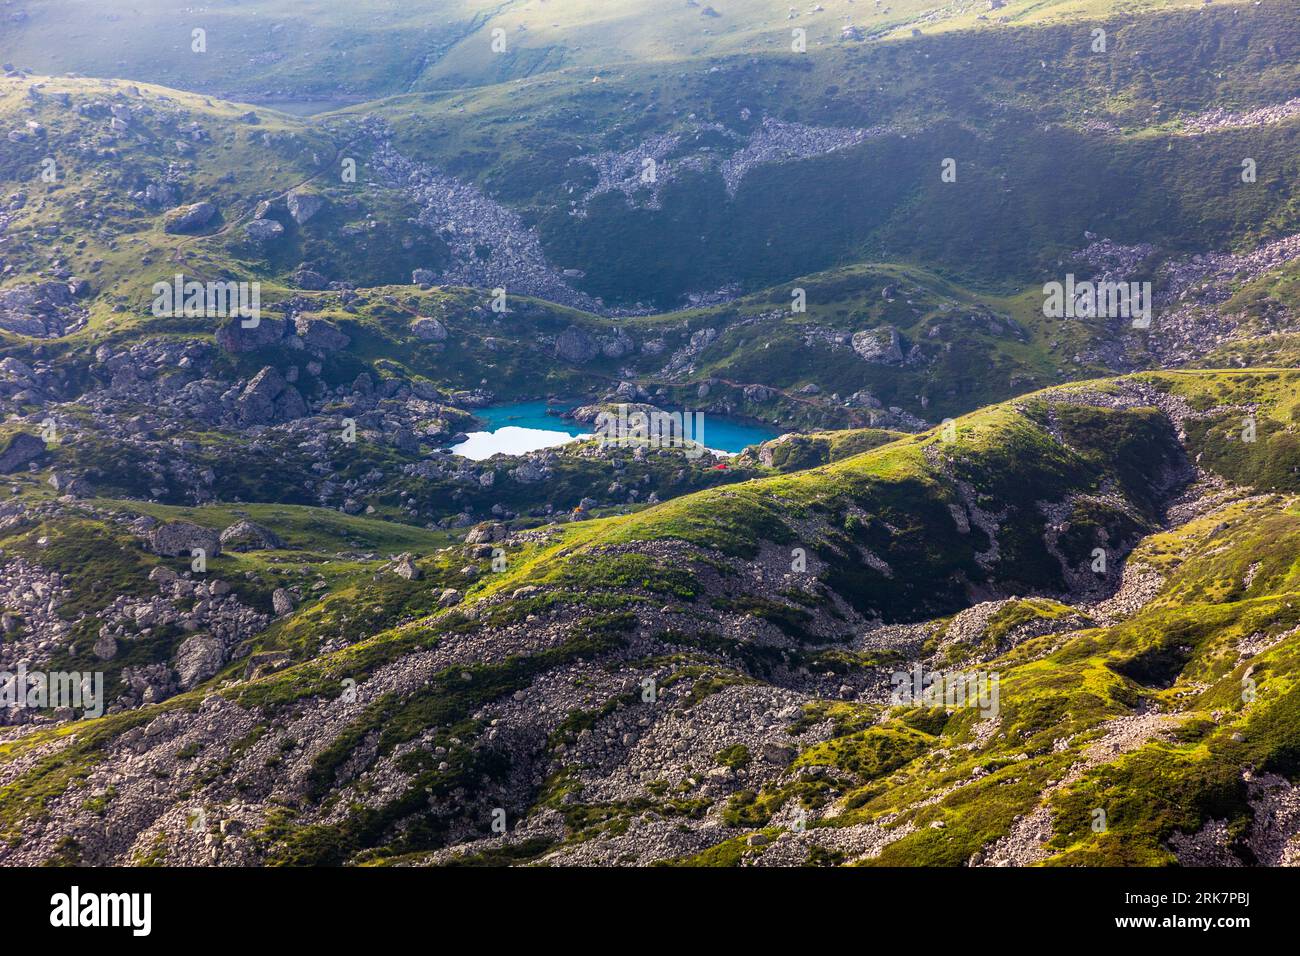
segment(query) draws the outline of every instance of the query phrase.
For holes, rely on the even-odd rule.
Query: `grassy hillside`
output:
[[[97,77],[130,77],[149,82],[246,99],[256,97],[323,106],[349,98],[369,98],[409,90],[481,85],[563,68],[591,73],[628,62],[669,61],[788,48],[792,27],[806,29],[809,50],[836,45],[847,22],[875,38],[906,36],[915,25],[929,32],[1092,18],[1109,13],[1114,5],[1098,0],[1055,0],[1045,3],[1012,2],[983,24],[975,11],[957,11],[928,0],[896,0],[883,7],[833,0],[800,11],[796,19],[787,20],[788,4],[771,0],[704,4],[577,0],[541,4],[512,0],[418,0],[404,4],[372,0],[342,6],[322,0],[304,3],[263,0],[255,4],[221,3],[197,11],[166,0],[146,0],[126,8],[106,10],[91,0],[30,0],[7,14],[6,32],[0,39],[0,59],[39,73],[77,72]],[[1170,0],[1142,0],[1124,5],[1127,13],[1158,11],[1178,6]],[[192,52],[194,28],[207,31],[206,53]],[[492,29],[506,30],[506,50],[492,50]]]
[[[7,710],[0,740],[0,864],[187,865],[1270,865],[1300,860],[1295,804],[1300,514],[1299,234],[1300,28],[1291,2],[1012,0],[1002,6],[836,0],[797,9],[769,0],[220,3],[204,8],[30,0],[4,7],[0,87],[0,472],[0,665],[105,674],[105,712]],[[583,442],[479,462],[451,452],[497,405],[543,401],[585,423],[620,404],[774,425],[783,435],[727,459],[648,444]],[[1155,319],[1048,317],[1042,283],[1069,275],[1153,283]],[[263,315],[252,329],[227,316],[158,314],[152,285],[175,277],[258,283]],[[920,676],[992,679],[999,701],[899,699],[895,687]],[[808,52],[790,50],[792,29],[807,29]]]
[[[632,515],[571,526],[549,542],[512,543],[506,572],[457,582],[469,591],[461,608],[420,617],[419,606],[461,558],[456,553],[427,566],[435,585],[384,591],[386,615],[373,636],[313,660],[224,687],[221,708],[245,742],[166,717],[198,706],[203,692],[181,695],[159,708],[78,725],[71,736],[42,731],[8,747],[9,760],[62,740],[0,791],[5,820],[34,834],[76,801],[77,777],[101,765],[121,795],[103,818],[116,843],[80,833],[81,860],[104,860],[109,846],[156,844],[178,861],[191,852],[165,821],[141,835],[124,815],[137,800],[128,770],[109,761],[114,735],[145,719],[171,728],[154,764],[210,804],[230,781],[249,799],[291,798],[292,808],[260,812],[245,852],[288,864],[417,858],[483,828],[474,800],[504,801],[513,820],[562,809],[559,835],[470,847],[523,859],[605,845],[647,811],[682,821],[721,818],[702,857],[683,853],[684,862],[737,862],[767,852],[746,833],[781,834],[786,812],[802,804],[816,824],[795,836],[842,860],[834,831],[883,830],[880,863],[951,863],[997,857],[1020,818],[1043,802],[1052,825],[1026,861],[1150,863],[1171,860],[1171,838],[1225,817],[1237,833],[1256,811],[1239,767],[1294,773],[1293,705],[1294,549],[1259,546],[1295,533],[1296,452],[1283,444],[1300,391],[1294,372],[1152,374],[1050,390],[958,419],[954,430],[904,438],[824,467],[692,495]],[[733,747],[724,758],[742,774],[720,790],[651,780],[631,802],[601,800],[577,731],[621,721],[627,690],[649,674],[664,688],[664,710],[643,710],[648,726],[703,714],[715,696],[780,692],[800,703],[789,732],[793,753],[745,787],[746,752]],[[871,649],[860,642],[871,620],[914,622],[959,665],[965,648],[1000,648],[978,666],[1000,673],[1002,707],[992,734],[968,710],[940,714],[881,706],[867,687],[923,650],[913,642]],[[1169,523],[1164,510],[1187,477],[1187,455],[1237,481],[1266,462],[1291,466],[1260,471],[1250,495]],[[285,647],[307,634],[349,633],[348,590],[279,625]],[[1120,617],[1083,607],[1097,587],[1113,586],[1129,549],[1126,576],[1154,574],[1157,589]],[[1036,598],[994,618],[981,644],[946,618],[994,594]],[[1270,440],[1242,445],[1202,422],[1254,408]],[[610,675],[548,719],[516,702],[590,680],[603,668]],[[1144,714],[1154,729],[1113,751],[1094,748]],[[342,677],[380,688],[351,705],[335,700]],[[781,577],[780,563],[796,546],[807,548],[808,572]],[[280,783],[249,776],[274,751]],[[1111,830],[1097,834],[1087,825],[1094,806],[1107,808]],[[1087,569],[1098,543],[1112,558],[1104,576]],[[434,682],[391,685],[397,667]],[[1160,408],[1180,409],[1188,446]],[[1248,701],[1239,694],[1246,666],[1258,692]],[[863,696],[839,701],[834,684],[847,682]]]
[[[644,328],[728,324],[688,383],[706,378],[792,390],[813,383],[844,398],[868,387],[882,403],[933,421],[1038,385],[1146,364],[1141,340],[1114,343],[1115,329],[1042,321],[1040,282],[1093,269],[1070,258],[1094,237],[1156,246],[1135,277],[1146,278],[1162,259],[1218,250],[1249,251],[1262,241],[1295,232],[1295,119],[1186,136],[1179,123],[1208,110],[1277,105],[1296,95],[1294,22],[1281,5],[1170,12],[1123,21],[1101,64],[1074,27],[1037,25],[789,55],[777,53],[677,71],[646,64],[597,84],[564,73],[455,93],[410,94],[306,123],[262,109],[251,122],[244,107],[149,86],[77,80],[3,81],[1,108],[13,127],[41,126],[8,149],[0,175],[26,196],[8,215],[4,286],[32,282],[53,259],[63,273],[90,279],[86,337],[208,331],[184,320],[144,321],[152,283],[175,274],[256,279],[271,302],[325,281],[369,287],[407,283],[414,269],[448,267],[447,233],[414,223],[420,202],[374,174],[376,135],[355,122],[362,112],[384,118],[400,152],[479,187],[534,229],[550,267],[578,270],[568,283],[613,305],[679,309],[687,296],[729,288],[742,322],[788,305],[793,287],[805,288],[814,324],[837,335],[890,324],[924,361],[865,369],[850,352],[798,347],[809,320],[763,321],[767,350],[759,353],[725,306],[649,318]],[[754,166],[729,196],[716,164],[758,133],[765,116],[823,129],[883,127],[864,143],[810,158]],[[603,150],[631,150],[670,133],[683,137],[668,162],[705,160],[700,170],[666,174],[657,209],[614,189],[589,200],[583,218],[569,213],[597,176],[581,159]],[[1288,301],[1284,279],[1272,278],[1237,291],[1229,305],[1253,316]],[[194,236],[164,233],[170,204],[212,201],[217,216]],[[309,222],[297,223],[286,207],[285,192],[303,185],[326,204]],[[800,402],[766,410],[735,396],[741,414],[802,423]],[[442,311],[481,328],[481,302],[468,292]],[[271,243],[252,242],[244,231],[257,211],[284,231]],[[502,387],[537,392],[534,375],[522,368],[493,377]],[[195,122],[207,133],[179,157],[175,143]],[[135,197],[151,185],[171,187],[168,202],[148,204]],[[812,424],[869,424],[823,408]],[[49,185],[34,177],[47,157],[58,162],[60,180]],[[1196,76],[1152,65],[1184,60],[1197,50]],[[1257,161],[1258,182],[1239,182],[1242,155]],[[939,159],[957,159],[957,182],[940,181]],[[637,362],[639,376],[662,379],[657,358]],[[342,182],[339,163],[357,161],[359,182]],[[109,129],[113,107],[132,117],[126,130]],[[678,100],[695,104],[689,117],[662,107]],[[555,322],[588,320],[554,309]],[[475,355],[475,363],[500,367],[501,359]],[[941,77],[928,67],[937,59],[950,65]],[[896,279],[907,295],[884,296]]]
[[[1241,111],[1282,104],[1300,95],[1293,65],[1299,37],[1286,4],[1272,3],[1112,16],[1106,53],[1094,53],[1083,27],[1037,22],[1006,26],[881,43],[837,44],[802,55],[775,50],[714,62],[694,52],[669,67],[647,56],[593,85],[589,75],[573,70],[465,90],[405,95],[306,124],[268,113],[257,127],[237,122],[242,106],[205,104],[182,93],[159,105],[162,90],[145,86],[143,100],[167,114],[87,145],[83,125],[47,99],[29,102],[26,82],[6,80],[1,107],[17,126],[31,118],[50,132],[18,143],[2,173],[29,186],[46,155],[62,160],[68,180],[42,189],[52,205],[37,222],[30,204],[16,228],[84,225],[85,215],[73,211],[94,147],[112,149],[126,164],[95,181],[98,189],[140,190],[174,155],[170,132],[184,120],[217,125],[211,145],[198,142],[184,196],[217,201],[224,225],[247,219],[255,205],[309,179],[335,199],[322,216],[302,230],[280,209],[270,213],[288,232],[270,248],[251,247],[235,228],[221,230],[224,248],[206,266],[290,276],[302,262],[333,278],[380,285],[444,263],[441,238],[409,228],[379,233],[363,228],[368,218],[400,223],[412,216],[408,198],[390,191],[342,189],[335,166],[345,151],[360,162],[364,184],[370,143],[346,122],[363,111],[386,119],[402,152],[480,186],[535,225],[552,265],[584,271],[576,286],[613,304],[677,307],[683,296],[739,283],[747,292],[862,259],[918,264],[1004,294],[1039,280],[1090,231],[1122,243],[1150,242],[1174,252],[1245,248],[1295,230],[1295,119],[1185,136],[1181,124],[1211,110]],[[754,134],[766,117],[817,127],[876,129],[864,144],[800,161],[756,166],[730,196],[714,166],[666,174],[656,209],[612,191],[589,201],[585,218],[570,216],[570,202],[594,185],[595,171],[578,159],[605,150],[632,150],[659,135],[682,135],[674,160],[727,156]],[[106,96],[116,90],[87,81],[49,80],[39,92]],[[100,197],[103,227],[117,233],[119,217],[139,218],[129,204]],[[133,263],[153,256],[148,231],[118,243]],[[1247,187],[1238,176],[1243,155],[1256,160],[1259,180]],[[198,269],[214,243],[188,242],[185,249]],[[956,160],[957,182],[941,181],[940,161]],[[1062,11],[1098,13],[1086,4],[1061,4]],[[700,10],[683,5],[670,16],[698,17]],[[689,115],[663,104],[692,103]],[[1192,60],[1196,70],[1163,68]]]

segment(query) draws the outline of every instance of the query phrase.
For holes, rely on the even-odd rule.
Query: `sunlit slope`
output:
[[[343,635],[350,645],[268,674],[234,672],[158,706],[34,732],[4,747],[0,826],[16,837],[5,862],[440,862],[449,843],[526,862],[619,836],[653,810],[695,836],[658,847],[649,858],[720,864],[756,855],[790,825],[782,809],[804,806],[812,822],[790,838],[836,848],[836,830],[870,826],[880,862],[916,865],[990,861],[1154,863],[1174,860],[1171,841],[1217,818],[1246,828],[1261,815],[1244,771],[1295,773],[1295,534],[1297,372],[1156,373],[1048,390],[959,418],[950,429],[900,439],[828,466],[684,497],[627,517],[582,523],[512,549],[507,572],[467,579],[457,550],[422,560],[432,588],[381,575],[388,602],[373,634],[359,634],[346,597],[370,569],[339,563],[340,592],[277,624],[281,646],[306,651],[324,635]],[[655,751],[657,722],[689,721],[695,733],[732,734],[717,696],[794,709],[778,765],[753,782],[671,789],[640,775],[626,799],[601,798],[599,782],[627,766],[684,767],[671,750]],[[840,691],[937,651],[945,665],[993,668],[1002,674],[1002,711],[991,729],[968,710],[950,714],[843,699]],[[1162,521],[1195,460],[1245,487],[1222,511]],[[1156,587],[1108,610],[1087,604],[1103,581],[1091,567],[1097,546],[1108,552],[1111,587],[1134,544],[1133,567]],[[923,623],[932,641],[863,648],[856,642],[877,620]],[[944,616],[995,596],[1018,597],[977,633],[949,631]],[[215,854],[186,834],[194,808],[239,820]],[[481,808],[498,806],[524,829],[494,844]],[[447,574],[466,592],[456,609],[428,611]],[[667,696],[659,709],[636,704],[627,694],[653,676]],[[1023,840],[1016,821],[1042,805],[1047,824]],[[609,740],[597,761],[583,759],[584,729]],[[783,576],[794,548],[806,550],[808,573]],[[1257,418],[1257,442],[1235,440],[1244,414]],[[1109,813],[1109,835],[1087,825],[1096,806]],[[865,862],[862,846],[823,862]]]
[[[470,86],[533,75],[560,68],[600,72],[626,65],[789,49],[794,28],[804,30],[810,51],[839,44],[849,26],[865,39],[907,37],[915,29],[931,32],[1137,15],[1187,6],[1170,0],[1056,0],[1044,3],[1016,0],[995,11],[981,4],[959,6],[926,0],[891,0],[887,3],[844,0],[793,6],[785,0],[536,0],[364,0],[360,2],[265,0],[193,8],[171,0],[145,0],[122,7],[91,0],[32,0],[11,13],[0,41],[0,59],[39,73],[75,72],[98,77],[124,77],[218,94],[297,101],[363,99],[410,90]],[[206,52],[194,52],[193,30],[206,30]],[[493,47],[494,30],[504,30],[504,49]]]
[[[901,43],[840,45],[805,56],[775,50],[753,57],[630,66],[596,81],[574,70],[461,92],[406,96],[376,105],[405,154],[482,184],[494,197],[529,212],[553,261],[586,273],[575,285],[610,302],[673,305],[681,295],[738,283],[748,290],[857,260],[913,261],[1005,288],[1035,279],[1095,236],[1189,252],[1244,247],[1297,230],[1292,191],[1297,121],[1289,102],[1300,96],[1295,18],[1284,4],[1180,10],[1110,21],[1106,52],[1093,52],[1087,28],[1055,24],[927,35]],[[768,118],[824,131],[865,130],[863,142],[785,162],[756,162],[741,179],[724,182],[719,159],[743,150]],[[636,156],[668,139],[656,189],[608,189],[592,167],[593,157]],[[1254,159],[1259,177],[1248,189],[1239,178],[1243,157]],[[1203,117],[1238,113],[1246,118],[1202,128]],[[956,182],[939,177],[946,157],[956,163]]]
[[[402,90],[425,69],[426,62],[474,31],[500,4],[482,0],[366,0],[354,3],[335,0],[258,0],[254,2],[220,2],[198,8],[171,0],[143,0],[129,4],[107,4],[99,0],[35,0],[21,5],[22,19],[7,22],[0,34],[0,58],[39,73],[74,72],[97,77],[119,77],[218,94],[289,100],[365,97]],[[204,30],[204,50],[197,51],[194,30]]]

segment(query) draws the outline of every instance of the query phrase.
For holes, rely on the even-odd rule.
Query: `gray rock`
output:
[[[89,490],[89,486],[87,482],[80,478],[61,471],[54,471],[48,480],[48,484],[59,493],[77,496],[85,496]]]
[[[173,663],[177,676],[178,682],[183,689],[188,689],[216,674],[220,668],[224,658],[224,648],[220,639],[210,634],[198,633],[186,639],[177,650]]]
[[[178,580],[179,576],[174,570],[163,565],[158,565],[151,570],[148,577],[150,581],[166,586]]]
[[[40,338],[59,337],[83,326],[89,313],[78,304],[68,283],[51,281],[0,290],[0,329]]]
[[[410,326],[412,332],[418,340],[444,342],[448,337],[448,331],[438,319],[430,317],[423,317],[413,320]]]
[[[350,338],[333,323],[327,320],[313,318],[300,314],[295,321],[295,330],[306,345],[328,351],[340,350],[350,345]]]
[[[402,554],[395,560],[392,570],[400,577],[408,581],[419,580],[423,577],[421,570],[416,565],[410,554]]]
[[[329,280],[326,276],[314,270],[308,269],[299,269],[293,275],[293,280],[300,288],[310,291],[319,291],[328,288]]]
[[[266,425],[282,423],[304,417],[309,411],[305,402],[296,388],[288,383],[280,372],[273,367],[267,365],[247,385],[236,401],[236,410],[241,422],[247,425],[262,424]]]
[[[557,357],[569,362],[584,363],[589,361],[601,353],[600,346],[593,337],[583,330],[575,326],[571,326],[558,336],[555,343],[555,353]]]
[[[479,544],[496,542],[504,539],[508,533],[505,525],[498,523],[487,523],[476,526],[468,533],[465,539],[465,544]]]
[[[857,332],[852,336],[852,348],[865,361],[875,364],[901,364],[904,358],[897,329],[887,325],[875,329]]]
[[[251,328],[244,327],[243,320],[236,318],[219,328],[216,333],[216,341],[223,350],[232,354],[239,354],[278,344],[282,341],[288,328],[287,319],[262,316],[258,324]]]
[[[173,234],[188,232],[204,227],[213,219],[217,211],[215,205],[209,202],[200,202],[177,207],[165,214],[164,221],[165,232]]]
[[[162,524],[154,528],[149,535],[149,549],[157,555],[169,557],[189,556],[193,549],[202,549],[207,558],[211,558],[221,553],[220,538],[216,532],[188,522],[177,521]]]
[[[621,329],[617,329],[614,334],[601,340],[600,345],[601,354],[608,359],[619,359],[635,351],[635,344],[629,336]]]
[[[552,456],[529,456],[517,467],[510,472],[511,476],[517,481],[523,483],[533,483],[549,479],[553,473],[550,465],[553,460]]]
[[[11,473],[42,456],[46,450],[45,442],[38,437],[24,432],[18,432],[13,435],[0,453],[0,473],[6,474]]]
[[[278,222],[272,219],[255,219],[244,226],[244,232],[248,239],[259,244],[273,241],[281,237],[284,233],[284,227]]]
[[[296,189],[289,192],[286,197],[286,205],[291,216],[298,225],[304,225],[322,210],[326,204],[325,198],[318,193],[311,190],[301,189]]]
[[[272,593],[272,607],[277,617],[282,617],[292,613],[296,607],[296,603],[291,593],[285,589],[279,588]]]
[[[258,550],[275,550],[283,547],[283,542],[270,530],[247,520],[241,520],[222,531],[220,535],[221,544],[227,551],[242,552]]]

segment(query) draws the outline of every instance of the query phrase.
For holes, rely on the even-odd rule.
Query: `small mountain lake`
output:
[[[499,454],[515,456],[562,445],[592,435],[588,427],[548,412],[568,411],[573,405],[549,405],[543,400],[475,409],[474,414],[489,424],[489,430],[468,433],[468,440],[452,447],[452,453],[476,461],[485,460]],[[704,443],[710,450],[735,455],[746,447],[777,437],[781,432],[774,428],[706,413],[704,417]]]

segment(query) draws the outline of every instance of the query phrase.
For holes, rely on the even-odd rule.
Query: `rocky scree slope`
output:
[[[398,624],[276,673],[225,681],[96,721],[16,732],[4,747],[0,814],[10,838],[4,861],[287,863],[515,861],[634,863],[977,863],[987,861],[1193,862],[1211,846],[1242,862],[1271,862],[1293,853],[1286,807],[1294,761],[1294,570],[1284,547],[1262,556],[1258,541],[1295,535],[1293,412],[1300,397],[1293,372],[1146,375],[1049,390],[957,420],[955,433],[911,436],[821,468],[687,496],[627,517],[590,522],[533,540],[500,539],[509,569],[482,577],[458,606]],[[890,675],[915,663],[950,668],[971,665],[1001,674],[1001,712],[890,705]],[[1257,414],[1261,441],[1232,443],[1237,417]],[[1108,807],[1112,830],[1097,835],[1088,826],[1093,806]],[[504,838],[489,830],[499,808],[510,826]],[[1110,558],[1102,575],[1092,569],[1096,547]],[[1256,681],[1250,701],[1241,692],[1243,674]]]

